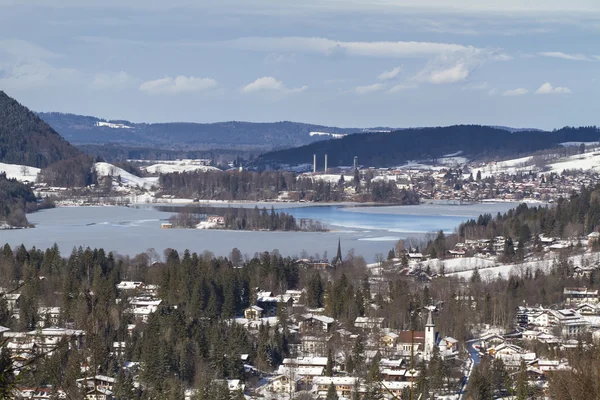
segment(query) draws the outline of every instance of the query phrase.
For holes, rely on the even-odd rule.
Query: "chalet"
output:
[[[304,314],[300,323],[300,327],[303,332],[313,332],[317,331],[326,332],[331,332],[335,321],[335,319],[326,316],[311,314]]]
[[[354,325],[356,328],[363,329],[382,329],[384,324],[385,318],[381,317],[357,317],[355,320]]]
[[[273,296],[271,292],[257,292],[257,298],[256,305],[263,309],[263,316],[275,316],[276,314],[278,305],[281,304],[287,308],[288,313],[292,314],[293,308],[293,300],[291,296],[287,295]]]
[[[481,336],[479,340],[482,348],[492,348],[499,345],[504,344],[506,341],[503,337],[495,333],[488,333],[488,334]]]
[[[114,400],[113,393],[111,390],[99,387],[97,387],[89,390],[86,394],[85,400]]]
[[[332,337],[331,335],[323,335],[315,336],[307,335],[303,335],[300,339],[300,348],[303,355],[308,356],[325,356],[329,347],[329,343]]]
[[[465,257],[466,253],[464,250],[448,250],[448,256],[452,258],[461,258]]]
[[[131,291],[140,290],[144,288],[144,283],[140,281],[121,281],[120,283],[116,285],[117,290],[124,291]]]
[[[20,388],[16,389],[15,398],[20,399],[45,400],[64,399],[68,399],[67,395],[65,391],[61,389],[57,389],[56,391],[52,388],[43,387],[45,388]]]
[[[212,224],[220,226],[224,226],[225,224],[225,218],[222,216],[208,216],[207,218],[207,222],[210,224]]]
[[[274,393],[294,393],[297,389],[297,379],[290,379],[290,377],[286,375],[277,375],[269,380],[267,384],[267,391]]]
[[[333,265],[326,260],[317,260],[301,259],[296,261],[296,263],[300,268],[304,268],[306,269],[311,268],[323,270],[333,268]]]
[[[161,223],[161,229],[172,229],[174,227],[172,223]]]
[[[600,233],[598,232],[593,232],[587,235],[588,242],[588,246],[593,246],[598,244],[599,242],[600,244]]]
[[[388,332],[382,336],[380,341],[382,346],[392,348],[396,348],[398,344],[398,340],[399,336],[398,334],[392,332]]]
[[[579,305],[578,305],[576,309],[574,309],[582,315],[597,315],[599,312],[598,308],[598,304],[595,304],[583,303]]]
[[[589,290],[585,287],[581,288],[569,288],[565,287],[563,292],[567,304],[576,303],[588,302],[589,303],[598,303],[598,290]]]
[[[263,309],[261,307],[257,306],[250,306],[244,310],[244,317],[249,320],[258,320],[262,317],[263,313]]]
[[[311,384],[314,377],[318,376],[322,376],[325,368],[322,366],[294,366],[289,364],[287,365],[280,365],[277,371],[277,374],[284,375],[293,379],[300,379],[303,384],[307,385]]]
[[[313,391],[316,391],[317,398],[321,399],[325,398],[330,385],[333,384],[339,397],[349,398],[356,385],[360,385],[359,378],[349,376],[343,377],[328,377],[322,376],[313,378]]]
[[[59,322],[60,314],[61,311],[60,307],[38,307],[38,320],[37,325],[40,327],[44,327],[57,326]]]
[[[412,261],[424,261],[425,259],[422,253],[413,253],[409,252],[407,255],[408,259]]]
[[[20,304],[21,294],[17,293],[7,293],[2,296],[6,299],[8,310],[12,312],[18,312],[20,308]]]

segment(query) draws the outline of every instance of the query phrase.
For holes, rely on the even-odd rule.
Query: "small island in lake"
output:
[[[200,207],[189,206],[181,209],[174,215],[169,218],[169,222],[161,224],[162,228],[212,229],[263,231],[298,231],[321,232],[327,231],[320,222],[309,219],[303,219],[297,220],[291,215],[281,211],[277,212],[273,207],[269,211],[265,208],[259,209],[257,205],[252,209],[248,208]],[[158,207],[166,211],[173,211],[173,207]]]

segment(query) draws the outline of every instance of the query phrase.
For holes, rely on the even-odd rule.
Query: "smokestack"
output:
[[[325,167],[324,169],[326,175],[327,172],[328,156],[326,153],[325,156]]]
[[[313,172],[315,175],[317,171],[317,167],[316,165],[317,161],[316,154],[313,154]]]
[[[356,170],[358,166],[358,157],[356,156],[354,156],[354,170]]]

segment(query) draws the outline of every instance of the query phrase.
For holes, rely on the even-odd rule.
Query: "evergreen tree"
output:
[[[338,400],[339,398],[335,387],[333,383],[329,383],[331,384],[329,385],[326,397],[326,400]]]
[[[327,360],[324,372],[325,376],[333,377],[333,372],[334,362],[332,352],[330,348],[329,347],[327,354]]]

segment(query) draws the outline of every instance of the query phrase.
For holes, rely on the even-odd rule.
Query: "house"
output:
[[[88,400],[113,400],[113,393],[111,390],[99,387],[97,387],[87,391],[85,399]]]
[[[461,258],[465,257],[466,253],[464,250],[448,250],[448,253],[449,257],[454,258]]]
[[[272,292],[258,292],[257,295],[256,305],[263,309],[263,316],[276,316],[277,308],[279,304],[286,307],[289,314],[293,313],[293,298],[289,295],[272,296]]]
[[[387,332],[389,333],[384,334],[381,339],[381,345],[385,347],[393,348],[397,347],[399,335],[395,333],[391,332]]]
[[[491,348],[497,346],[506,342],[506,340],[501,336],[495,333],[489,333],[484,335],[479,338],[481,347],[484,348]]]
[[[115,387],[116,383],[116,378],[111,377],[103,375],[96,375],[92,377],[82,378],[76,380],[76,384],[80,387],[84,387],[91,391],[95,389],[103,389],[113,391]]]
[[[563,292],[567,304],[576,303],[588,302],[589,303],[598,303],[598,290],[589,290],[585,287],[579,288],[569,288],[565,287]]]
[[[331,332],[335,321],[335,319],[327,316],[311,314],[306,314],[302,315],[303,320],[300,323],[300,327],[303,333],[319,331],[324,332]]]
[[[597,315],[599,310],[598,311],[597,304],[581,303],[576,309],[576,311],[583,315]]]
[[[297,382],[295,379],[291,379],[286,375],[279,375],[270,379],[267,385],[267,391],[274,393],[294,393],[297,388]]]
[[[440,347],[444,347],[446,351],[453,352],[459,351],[458,350],[458,340],[451,337],[445,337],[443,338],[442,338],[439,344]]]
[[[354,325],[356,328],[363,329],[382,329],[385,318],[381,317],[357,317],[355,320]]]
[[[161,229],[171,229],[173,228],[173,224],[171,223],[161,223]]]
[[[61,310],[60,307],[38,307],[38,321],[37,323],[39,327],[44,327],[57,326],[59,322],[60,314]]]
[[[43,388],[20,388],[16,389],[16,398],[19,399],[45,400],[58,399],[67,399],[67,395],[65,391],[61,389],[57,389],[55,394],[52,388],[45,387]]]
[[[598,232],[593,232],[587,235],[588,242],[588,246],[593,246],[599,243],[600,241],[600,233]]]
[[[302,335],[300,339],[300,349],[303,355],[308,356],[325,356],[329,347],[329,343],[333,335],[322,335],[316,336],[306,335]]]
[[[116,286],[118,290],[130,291],[139,290],[140,290],[144,288],[144,283],[139,281],[122,281]]]
[[[261,307],[255,306],[250,306],[244,310],[244,317],[249,320],[258,320],[262,318],[263,310]]]
[[[8,310],[15,313],[19,311],[20,307],[20,302],[21,294],[17,293],[7,293],[2,296],[6,299]]]
[[[208,216],[207,218],[207,222],[211,224],[219,225],[220,226],[224,226],[225,224],[225,218],[222,216]]]
[[[317,398],[321,399],[325,399],[330,385],[333,384],[336,390],[338,396],[349,398],[351,397],[352,392],[356,385],[360,385],[359,378],[350,376],[342,377],[328,377],[322,376],[313,378],[313,391],[316,392]]]

